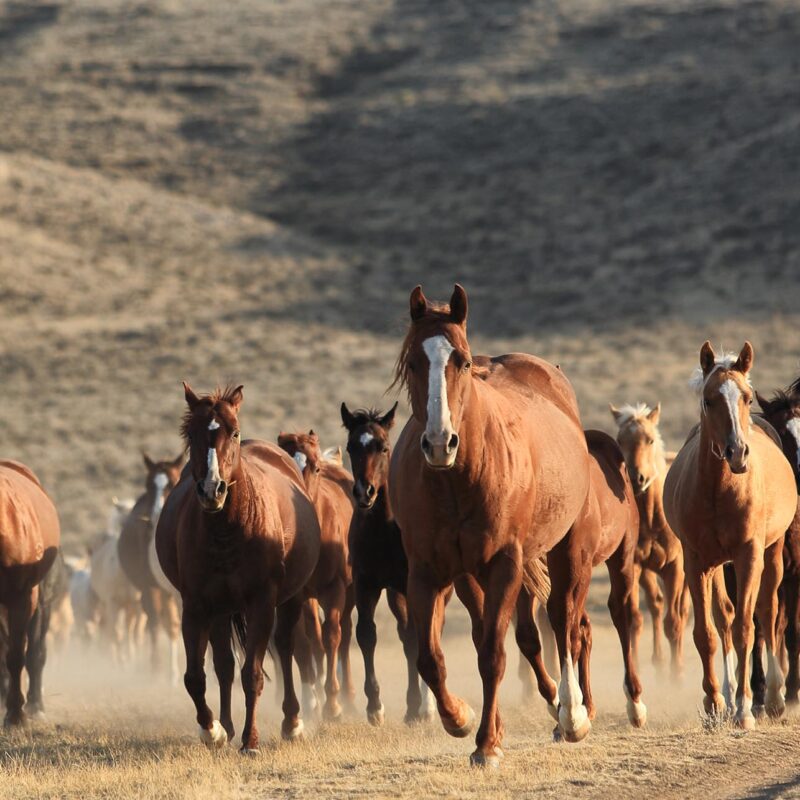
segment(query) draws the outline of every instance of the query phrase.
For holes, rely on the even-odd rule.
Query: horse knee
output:
[[[377,631],[375,622],[371,619],[363,618],[360,615],[356,627],[356,638],[359,645],[362,649],[367,648],[375,648],[377,641]]]

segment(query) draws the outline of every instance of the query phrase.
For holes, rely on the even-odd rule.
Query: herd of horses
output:
[[[663,661],[661,628],[669,643],[673,676],[681,675],[683,631],[694,608],[694,642],[702,662],[705,712],[731,715],[736,725],[749,730],[761,713],[777,718],[798,695],[800,556],[800,381],[770,400],[757,396],[763,414],[751,414],[753,347],[746,342],[739,354],[716,354],[706,341],[690,383],[699,398],[698,420],[677,455],[666,453],[659,430],[660,405],[611,407],[618,438],[583,428],[574,391],[562,369],[532,355],[473,356],[467,337],[468,295],[457,284],[448,303],[432,303],[417,286],[410,295],[410,324],[397,360],[394,385],[406,389],[412,412],[393,449],[390,440],[397,404],[386,412],[340,406],[352,474],[343,467],[341,453],[323,452],[316,434],[281,433],[276,444],[241,437],[242,385],[200,396],[184,383],[186,409],[181,428],[187,456],[155,463],[146,457],[146,491],[123,511],[119,534],[107,534],[92,549],[93,566],[105,579],[112,626],[139,599],[123,629],[132,630],[140,613],[156,654],[159,630],[168,631],[175,676],[179,634],[185,648],[185,687],[194,704],[202,741],[213,748],[234,740],[231,696],[238,653],[245,701],[242,753],[257,752],[256,706],[264,685],[264,658],[269,651],[280,664],[284,739],[303,736],[303,715],[336,719],[355,698],[349,660],[353,608],[357,609],[356,637],[364,659],[367,720],[381,726],[385,715],[374,665],[376,604],[385,589],[408,666],[407,723],[439,716],[447,733],[465,738],[477,727],[472,765],[497,766],[503,756],[498,690],[506,666],[505,638],[513,618],[518,646],[556,723],[555,737],[574,743],[588,735],[595,712],[590,679],[592,627],[586,605],[592,570],[604,562],[610,578],[609,610],[622,648],[627,715],[633,727],[645,726],[647,714],[637,667],[640,587],[653,616],[654,660]],[[41,710],[41,682],[49,608],[48,581],[60,559],[58,514],[33,473],[17,462],[0,461],[0,601],[7,675],[0,683],[10,726]],[[480,716],[449,688],[441,640],[447,604],[455,591],[469,613],[484,697]],[[220,691],[218,717],[206,701],[206,658],[209,647]],[[723,685],[715,672],[716,631],[722,644]],[[30,675],[26,707],[21,680],[23,665]],[[300,674],[302,707],[294,687],[293,662]],[[558,678],[546,653],[554,640]]]

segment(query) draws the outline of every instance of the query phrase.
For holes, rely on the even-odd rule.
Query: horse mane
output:
[[[776,411],[783,411],[790,410],[795,406],[800,404],[800,377],[786,390],[774,390],[773,397],[768,400],[771,407],[774,406]]]
[[[201,405],[211,409],[215,408],[220,402],[231,403],[238,387],[230,384],[223,387],[217,386],[213,392],[200,397],[200,403],[193,408],[187,408],[183,417],[180,429],[180,435],[188,446],[191,429],[197,414],[197,410]]]
[[[638,423],[646,420],[652,411],[651,407],[643,402],[638,402],[634,405],[630,404],[624,404],[618,411],[619,416],[618,423],[619,427],[621,428],[632,423]],[[656,453],[656,457],[665,458],[665,447],[659,426],[655,424],[654,446]]]
[[[698,366],[694,369],[688,383],[690,389],[699,396],[702,395],[703,390],[708,380],[715,372],[721,369],[730,370],[738,360],[738,354],[731,352],[727,352],[715,358],[714,366],[706,377],[703,372],[702,367]],[[752,386],[748,373],[745,378],[748,385]]]
[[[409,358],[412,346],[418,337],[429,338],[423,335],[429,330],[431,335],[437,335],[436,328],[442,324],[450,324],[457,328],[453,323],[449,304],[428,301],[428,306],[423,317],[411,321],[395,364],[393,381],[388,388],[387,392],[395,388],[409,390],[408,374]],[[476,366],[473,361],[472,374],[482,374],[488,371],[486,367]],[[465,336],[463,336],[464,341],[459,343],[451,342],[451,344],[469,349]]]

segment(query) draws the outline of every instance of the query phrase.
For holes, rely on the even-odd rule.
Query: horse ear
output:
[[[619,424],[623,416],[623,414],[611,403],[609,403],[609,409],[612,416],[617,424]]]
[[[351,430],[355,423],[355,418],[353,414],[348,409],[345,402],[342,402],[340,409],[341,416],[343,425],[347,430]]]
[[[755,393],[756,398],[760,407],[765,414],[769,413],[772,403],[765,398],[756,390]]]
[[[183,381],[183,385],[185,394],[185,398],[189,408],[193,410],[200,402],[200,398],[195,393],[187,382]]]
[[[142,453],[143,461],[145,465],[148,472],[152,472],[155,468],[156,464],[148,455],[148,454],[143,451]]]
[[[702,346],[700,353],[700,363],[704,376],[707,376],[714,368],[716,356],[710,342],[707,339]]]
[[[428,302],[422,290],[421,285],[417,285],[412,291],[410,298],[410,315],[412,320],[418,320],[424,316],[428,307]]]
[[[745,342],[737,360],[733,368],[744,374],[748,373],[752,367],[754,356],[754,351],[752,345],[749,341],[745,341]]]
[[[182,468],[185,462],[185,452],[182,452],[178,457],[173,460],[172,465],[176,468]]]
[[[653,408],[647,416],[649,421],[655,425],[657,425],[660,419],[661,405],[659,401],[654,409]]]
[[[450,315],[453,322],[462,326],[466,321],[468,309],[468,303],[466,291],[460,284],[456,283],[450,299]]]
[[[394,423],[395,414],[398,406],[397,400],[392,407],[384,416],[380,418],[379,423],[384,429],[389,430],[393,427]]]
[[[228,399],[229,403],[237,413],[243,401],[243,385],[238,385],[230,394]]]
[[[309,430],[308,435],[313,437],[314,436],[316,435],[314,429],[312,428],[310,429]]]

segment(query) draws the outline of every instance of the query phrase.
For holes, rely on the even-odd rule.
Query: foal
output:
[[[653,409],[642,403],[635,406],[625,405],[620,409],[610,406],[611,413],[618,427],[617,441],[622,450],[639,511],[639,535],[636,557],[637,582],[644,588],[653,619],[654,662],[660,662],[661,624],[660,611],[666,601],[666,614],[663,621],[665,633],[671,649],[671,670],[673,677],[681,676],[683,669],[683,638],[689,610],[689,598],[685,580],[682,548],[679,540],[668,524],[663,511],[663,486],[667,471],[667,461],[662,438],[658,426],[661,408],[660,403]],[[638,619],[634,636],[634,652],[638,652],[638,641],[641,630],[641,615],[638,609],[638,591],[633,601]],[[655,575],[661,576],[664,587],[664,596],[662,600]]]
[[[354,510],[352,476],[340,465],[323,459],[317,436],[312,429],[308,434],[281,433],[278,437],[278,445],[295,460],[318,516],[321,533],[320,561],[334,577],[315,598],[324,612],[325,620],[321,630],[327,665],[325,689],[327,699],[322,712],[327,719],[335,719],[341,716],[342,709],[338,701],[339,685],[337,674],[337,660],[341,655],[343,678],[347,698],[354,696],[349,659],[349,648],[352,628],[351,615],[353,606],[352,593],[352,577],[348,554],[347,541]]]
[[[374,619],[376,607],[382,592],[386,588],[388,604],[397,622],[397,630],[406,657],[408,677],[406,723],[431,718],[435,710],[432,704],[433,697],[423,682],[421,694],[417,663],[418,650],[415,630],[407,608],[406,594],[408,563],[402,543],[400,530],[393,513],[389,496],[388,481],[391,452],[389,433],[394,424],[397,403],[386,413],[362,409],[351,412],[343,402],[341,412],[343,424],[348,432],[347,448],[355,480],[353,491],[358,506],[350,529],[349,546],[358,619],[356,635],[364,660],[368,721],[375,726],[383,725],[384,708],[380,698],[380,687],[375,673],[374,656],[377,640],[377,631]]]
[[[735,677],[727,649],[731,619],[727,615],[722,619],[725,673],[732,693],[736,686],[736,723],[743,728],[753,728],[752,693],[747,677],[753,642],[753,614],[757,613],[764,632],[768,661],[766,712],[777,717],[784,711],[783,677],[778,658],[776,628],[778,589],[783,571],[782,552],[784,536],[797,510],[797,494],[793,471],[778,446],[764,429],[751,423],[750,407],[754,399],[749,377],[755,353],[747,341],[739,354],[717,357],[707,340],[700,351],[700,367],[689,382],[701,400],[700,424],[695,427],[668,472],[664,488],[664,505],[667,521],[683,542],[686,575],[695,611],[694,638],[703,665],[706,712],[722,712],[724,704],[712,661],[716,648],[711,622],[712,584],[721,580],[721,564],[733,560],[738,590],[733,636],[738,658]]]
[[[161,512],[156,532],[156,550],[164,573],[180,593],[183,602],[182,629],[186,653],[185,686],[196,707],[201,739],[209,746],[219,747],[234,738],[230,697],[235,663],[230,640],[232,624],[245,638],[245,652],[241,678],[245,696],[246,714],[242,738],[242,753],[254,753],[259,741],[254,712],[264,684],[263,662],[277,610],[276,644],[282,669],[284,690],[282,737],[294,740],[304,731],[292,677],[292,633],[299,619],[305,590],[313,591],[318,580],[329,581],[329,575],[315,572],[319,554],[320,534],[316,514],[294,463],[281,449],[265,441],[241,439],[239,416],[243,395],[241,386],[199,397],[184,383],[187,410],[181,431],[190,453],[189,462]],[[220,721],[216,720],[206,702],[205,655],[210,641],[220,689]]]

